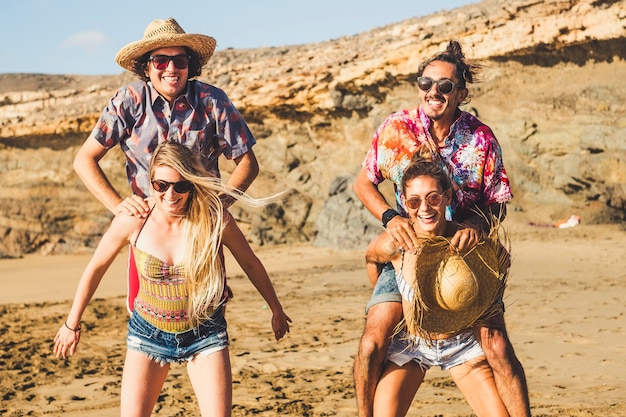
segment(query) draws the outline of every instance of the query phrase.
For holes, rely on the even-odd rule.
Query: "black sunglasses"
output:
[[[436,81],[429,77],[417,77],[418,85],[419,89],[425,92],[429,92],[435,83],[439,92],[443,94],[450,94],[458,85],[449,79],[445,78],[440,79]]]
[[[188,68],[190,60],[190,56],[180,55],[173,56],[163,55],[157,55],[149,57],[148,61],[152,61],[154,68],[158,70],[163,70],[167,68],[171,60],[175,67],[179,69],[184,69]]]
[[[439,194],[435,192],[432,192],[425,197],[425,200],[428,205],[432,207],[437,207],[441,205],[443,198],[443,194]],[[421,206],[422,200],[420,197],[415,196],[410,198],[405,201],[405,205],[410,209],[414,210],[419,208]]]
[[[163,193],[167,191],[172,185],[175,192],[179,194],[189,193],[193,188],[193,184],[189,181],[184,180],[176,182],[170,182],[162,180],[152,180],[151,183],[154,189],[159,192]]]

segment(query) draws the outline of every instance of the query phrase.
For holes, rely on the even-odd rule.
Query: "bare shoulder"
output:
[[[136,216],[132,216],[126,213],[118,213],[113,219],[107,232],[114,234],[120,237],[124,237],[130,241],[134,240],[132,238],[137,235],[137,234],[145,222],[147,220]]]

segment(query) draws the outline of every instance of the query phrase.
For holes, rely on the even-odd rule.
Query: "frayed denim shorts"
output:
[[[402,299],[397,285],[395,269],[391,263],[385,263],[379,276],[370,299],[367,304],[365,312],[367,312],[373,305],[386,302],[396,302],[401,303]]]
[[[198,355],[207,355],[228,347],[229,341],[223,307],[219,307],[208,320],[196,327],[184,332],[176,333],[167,332],[159,329],[149,323],[137,313],[133,312],[128,324],[127,345],[128,349],[143,353],[153,360],[163,365],[170,363],[181,363],[192,360]]]
[[[433,366],[440,366],[443,371],[484,355],[482,348],[476,339],[472,329],[468,329],[448,338],[439,340],[428,341],[405,332],[401,332],[394,336],[387,351],[387,359],[399,366],[402,366],[411,361],[415,361],[423,370],[427,370]]]

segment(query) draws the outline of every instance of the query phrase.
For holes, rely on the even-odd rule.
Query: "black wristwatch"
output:
[[[382,215],[382,224],[384,228],[386,228],[389,221],[400,213],[390,208],[385,211]]]

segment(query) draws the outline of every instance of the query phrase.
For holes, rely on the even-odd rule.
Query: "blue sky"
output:
[[[0,37],[3,41],[0,73],[84,74],[89,75],[117,74],[123,71],[114,61],[114,56],[121,47],[142,37],[145,27],[154,19],[175,18],[187,33],[201,33],[216,37],[218,49],[235,48],[249,48],[314,43],[356,34],[412,17],[426,15],[476,2],[469,0],[440,0],[434,1],[406,0],[220,0],[100,0],[0,0]]]

